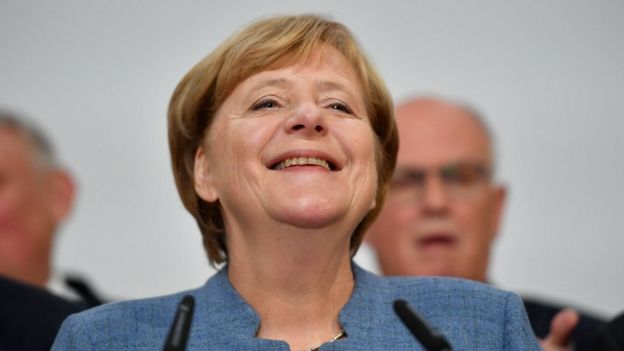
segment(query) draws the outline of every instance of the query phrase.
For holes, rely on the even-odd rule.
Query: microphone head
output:
[[[172,324],[164,346],[163,351],[185,351],[193,316],[195,301],[193,296],[189,295],[185,295],[182,299],[178,306],[174,320]]]
[[[442,335],[438,333],[426,323],[424,319],[411,309],[406,301],[401,299],[394,300],[393,307],[395,312],[403,323],[417,340],[429,351],[438,351],[451,350],[451,347],[448,341]]]

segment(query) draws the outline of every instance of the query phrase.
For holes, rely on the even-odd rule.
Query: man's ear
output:
[[[47,175],[47,188],[48,192],[46,193],[47,205],[53,218],[57,223],[63,221],[70,213],[74,202],[76,191],[76,187],[72,176],[67,172],[63,170],[52,170]]]
[[[496,237],[500,229],[506,201],[507,197],[507,188],[503,185],[496,185],[493,189],[493,197],[492,201],[493,201],[491,222],[492,234],[492,238]]]
[[[204,150],[203,147],[199,147],[196,152],[194,166],[194,184],[195,190],[199,196],[199,197],[208,202],[214,202],[218,200],[218,194],[214,182],[214,175],[210,166],[210,163]]]

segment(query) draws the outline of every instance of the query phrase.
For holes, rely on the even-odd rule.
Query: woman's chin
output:
[[[320,201],[313,202],[307,201],[298,201],[282,207],[274,208],[272,212],[271,217],[282,223],[286,223],[296,227],[307,229],[321,229],[335,224],[339,221],[347,218],[346,214],[348,210],[347,206],[336,206],[336,203]]]

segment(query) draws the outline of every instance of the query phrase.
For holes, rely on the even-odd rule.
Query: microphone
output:
[[[178,306],[174,320],[171,327],[163,349],[163,351],[185,351],[192,321],[195,302],[194,298],[189,295],[185,295],[182,299]]]
[[[395,312],[404,324],[418,341],[424,346],[427,351],[451,351],[452,349],[449,343],[444,336],[433,329],[425,322],[425,320],[413,311],[405,300],[399,299],[394,301],[393,306]]]

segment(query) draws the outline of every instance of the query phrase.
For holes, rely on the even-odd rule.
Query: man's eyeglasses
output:
[[[391,182],[391,186],[393,191],[402,193],[414,200],[420,201],[425,195],[428,177],[438,177],[444,190],[448,196],[454,199],[461,199],[468,198],[475,194],[478,188],[490,180],[491,174],[490,169],[486,165],[466,162],[458,162],[449,164],[435,169],[411,168],[400,167],[396,169]]]

